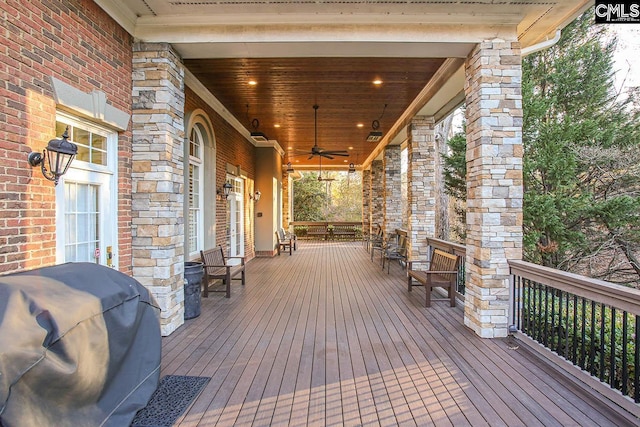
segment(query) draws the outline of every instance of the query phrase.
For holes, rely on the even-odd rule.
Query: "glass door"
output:
[[[227,202],[227,235],[229,252],[229,256],[244,256],[244,210],[243,191],[244,187],[242,179],[234,178],[228,178],[227,180],[232,186]]]

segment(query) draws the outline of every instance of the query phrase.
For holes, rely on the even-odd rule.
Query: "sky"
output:
[[[622,85],[626,87],[640,87],[640,24],[618,24],[612,26],[618,37],[618,46],[614,58],[616,74],[616,86],[619,90]]]

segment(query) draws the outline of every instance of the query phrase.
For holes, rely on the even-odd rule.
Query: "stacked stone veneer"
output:
[[[371,232],[371,170],[363,170],[362,175],[362,211],[363,233],[370,234]]]
[[[132,113],[133,155],[132,236],[133,276],[150,290],[161,308],[161,331],[163,335],[168,335],[184,322],[184,255],[183,251],[184,239],[183,197],[184,187],[183,147],[184,137],[184,70],[180,59],[169,44],[136,43],[133,50],[133,109]]]
[[[467,180],[467,232],[465,324],[482,337],[502,337],[507,335],[509,319],[509,271],[507,260],[522,258],[522,206],[523,192],[522,169],[522,111],[521,88],[521,59],[519,43],[494,40],[480,43],[467,58],[466,68]]]
[[[384,216],[383,225],[386,236],[395,232],[395,230],[402,227],[403,212],[401,208],[402,204],[402,188],[401,165],[401,145],[393,145],[385,148],[383,158],[384,175],[383,175],[384,195],[383,202]]]
[[[371,204],[371,226],[377,224],[384,228],[384,175],[383,160],[374,160],[371,164],[370,196]]]
[[[409,132],[408,145],[408,186],[407,190],[408,206],[408,253],[411,260],[428,260],[428,253],[427,238],[435,237],[436,209],[435,180],[435,158],[436,154],[435,137],[435,122],[433,117],[415,116],[412,121]]]

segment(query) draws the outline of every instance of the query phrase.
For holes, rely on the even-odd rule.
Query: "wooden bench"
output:
[[[326,239],[328,236],[328,228],[327,224],[315,224],[313,225],[308,225],[307,228],[307,236],[309,237],[318,238],[322,240]]]
[[[332,227],[331,237],[334,239],[343,240],[355,240],[358,231],[355,224],[333,224]]]
[[[431,292],[433,287],[440,287],[448,289],[448,297],[451,307],[455,307],[456,303],[455,294],[455,288],[457,280],[458,268],[458,258],[456,255],[447,253],[437,249],[433,252],[431,261],[428,270],[413,270],[411,265],[417,261],[409,261],[407,273],[408,281],[408,291],[411,292],[413,286],[424,286],[426,295],[426,307],[430,307],[431,303]],[[420,284],[413,284],[414,279]]]
[[[208,297],[209,291],[214,292],[226,292],[226,298],[230,298],[231,294],[231,280],[241,280],[242,285],[245,286],[245,262],[244,257],[225,257],[222,246],[218,246],[217,248],[200,251],[201,256],[201,260],[204,265],[203,290],[203,296]],[[209,289],[212,285],[214,286],[220,282],[225,286],[224,290]],[[229,260],[239,260],[239,263],[230,263]]]

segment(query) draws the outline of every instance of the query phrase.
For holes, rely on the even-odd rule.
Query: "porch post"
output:
[[[427,238],[435,236],[436,201],[435,196],[435,157],[436,153],[435,144],[435,121],[433,117],[421,116],[415,116],[412,121],[409,128],[408,143],[408,186],[407,190],[408,206],[408,251],[409,259],[418,260],[427,260],[428,253]]]
[[[184,177],[183,154],[184,132],[184,69],[179,57],[168,43],[136,43],[133,48],[132,173],[132,246],[133,276],[151,291],[161,309],[161,334],[167,336],[184,322],[184,222],[183,207]]]
[[[393,233],[398,228],[402,227],[402,197],[401,166],[401,145],[386,146],[384,151],[383,162],[384,172],[383,176],[384,194],[383,199],[384,223],[383,227],[386,235]]]
[[[362,211],[363,233],[371,234],[371,170],[367,169],[362,171]]]
[[[291,220],[290,216],[291,210],[291,204],[292,200],[290,200],[290,181],[288,172],[283,172],[281,182],[282,180],[282,222],[281,227],[285,230],[289,230],[289,224]]]
[[[521,86],[521,59],[519,43],[493,40],[480,43],[467,58],[465,91],[466,96],[467,150],[467,213],[466,264],[467,278],[465,298],[465,324],[482,337],[505,337],[508,332],[509,288],[509,271],[507,259],[522,259],[522,207],[523,191],[522,168],[522,109]]]
[[[371,166],[371,184],[370,188],[371,202],[371,224],[378,224],[382,227],[384,227],[383,220],[384,222],[384,186],[383,177],[384,173],[382,160],[373,160]]]

